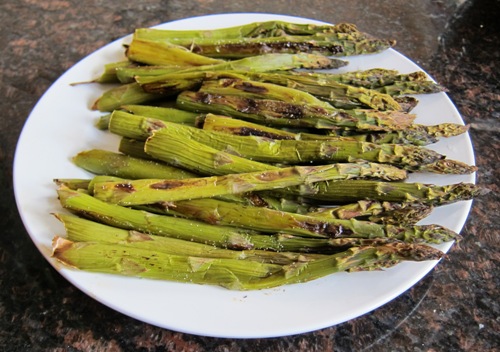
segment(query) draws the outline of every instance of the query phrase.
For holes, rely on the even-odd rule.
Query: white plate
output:
[[[122,313],[148,323],[168,329],[207,336],[239,338],[274,337],[301,333],[331,326],[354,318],[373,310],[398,296],[417,282],[435,266],[436,262],[404,263],[385,271],[332,275],[312,282],[259,291],[237,292],[216,287],[176,283],[81,272],[60,267],[50,256],[51,240],[55,234],[64,235],[63,227],[49,213],[62,211],[56,197],[56,187],[51,181],[55,178],[85,178],[91,175],[73,165],[70,158],[82,150],[100,148],[116,151],[118,139],[93,127],[95,119],[100,115],[89,108],[104,88],[97,85],[69,85],[75,82],[87,81],[101,74],[104,64],[121,60],[123,56],[122,44],[131,38],[127,37],[109,44],[82,60],[58,79],[37,103],[24,127],[18,143],[14,165],[14,187],[18,208],[25,226],[35,245],[47,259],[64,277],[81,290],[98,301]],[[208,29],[274,19],[303,23],[314,23],[318,21],[301,18],[263,14],[226,14],[193,18],[167,23],[159,27],[171,29]],[[455,107],[444,93],[419,97],[420,103],[414,112],[418,114],[417,122],[424,124],[447,122],[464,123]],[[350,64],[342,71],[382,67],[408,72],[420,69],[412,62],[392,49],[380,54],[348,58]],[[445,206],[435,210],[424,222],[445,225],[458,232],[462,229],[472,203],[468,201]],[[468,135],[462,135],[435,143],[432,148],[453,158],[474,165],[473,149]],[[445,184],[459,182],[474,182],[474,176],[443,176],[423,174],[412,176],[411,181]],[[439,247],[446,252],[451,243]]]

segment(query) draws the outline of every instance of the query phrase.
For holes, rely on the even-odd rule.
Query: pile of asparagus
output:
[[[97,126],[121,137],[118,151],[86,150],[73,157],[76,165],[96,175],[91,179],[57,179],[59,201],[70,213],[54,214],[65,225],[66,237],[54,237],[53,256],[66,265],[84,270],[220,286],[240,290],[260,289],[312,280],[339,271],[381,270],[404,260],[438,260],[444,253],[430,245],[458,239],[460,235],[439,225],[417,225],[436,206],[474,198],[485,192],[474,184],[452,184],[443,186],[404,182],[410,172],[465,174],[476,171],[475,166],[452,160],[424,146],[440,139],[465,133],[468,126],[449,123],[430,126],[416,124],[411,110],[419,103],[414,95],[440,92],[444,89],[420,72],[402,74],[394,70],[376,69],[339,74],[329,70],[348,64],[343,57],[381,52],[395,43],[370,37],[351,24],[327,25],[306,25],[272,21],[215,30],[185,31],[138,29],[126,49],[126,61],[108,64],[98,83],[116,83],[95,102],[94,109],[105,112]]]

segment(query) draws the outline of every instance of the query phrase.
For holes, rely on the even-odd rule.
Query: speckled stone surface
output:
[[[161,1],[149,0],[137,2],[4,0],[0,2],[0,164],[0,284],[0,351],[345,351],[496,351],[500,350],[499,263],[499,225],[498,216],[500,104],[499,73],[500,54],[498,17],[500,6],[499,0],[439,1],[370,0],[314,1],[254,1],[183,0]],[[12,164],[17,139],[25,121],[38,99],[59,76],[79,60],[110,41],[132,32],[134,28],[149,26],[172,20],[199,15],[230,12],[264,12],[294,15],[332,22],[352,22],[375,36],[398,39],[398,50],[414,60],[449,90],[449,94],[467,122],[472,124],[471,133],[479,169],[476,180],[493,191],[475,202],[462,234],[464,238],[434,270],[415,286],[391,302],[372,312],[337,326],[299,335],[278,338],[238,340],[202,337],[166,330],[129,318],[102,305],[79,291],[59,275],[38,252],[24,229],[16,208],[12,185]]]

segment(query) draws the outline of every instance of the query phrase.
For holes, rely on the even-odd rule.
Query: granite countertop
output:
[[[6,351],[368,351],[500,351],[499,265],[498,216],[500,101],[498,64],[500,60],[498,15],[500,8],[499,0],[430,0],[409,2],[404,0],[276,1],[255,0],[250,3],[242,1],[190,0],[119,2],[61,0],[55,1],[8,0],[0,2],[0,97],[0,164],[0,230],[0,349]],[[294,15],[332,22],[351,22],[377,36],[397,39],[397,50],[415,61],[449,90],[449,95],[471,128],[470,133],[475,150],[478,183],[493,191],[474,201],[471,212],[462,233],[463,239],[436,268],[411,289],[377,310],[336,326],[308,333],[278,338],[237,340],[196,336],[163,329],[133,319],[104,306],[81,292],[58,274],[35,248],[23,226],[15,204],[12,182],[12,166],[16,143],[23,125],[38,99],[61,74],[85,56],[111,41],[132,32],[134,28],[150,26],[172,20],[199,15],[229,12],[262,12]]]

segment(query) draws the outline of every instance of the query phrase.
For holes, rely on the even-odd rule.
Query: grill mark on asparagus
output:
[[[115,185],[115,188],[128,193],[132,193],[135,192],[135,189],[131,184],[127,183],[120,183]]]
[[[147,132],[150,133],[151,133],[159,129],[166,127],[166,125],[160,120],[155,119],[151,120],[148,120],[147,128]]]
[[[241,127],[239,128],[231,130],[235,132],[239,135],[242,136],[254,136],[263,137],[271,139],[285,139],[289,140],[294,139],[293,136],[285,136],[277,134],[270,132],[259,130],[254,128],[246,127]]]
[[[185,185],[185,183],[180,181],[172,180],[165,180],[165,181],[154,183],[150,185],[150,188],[154,189],[163,190],[171,189],[179,187]]]
[[[316,42],[312,41],[299,42],[285,41],[284,42],[268,43],[261,42],[251,43],[235,43],[221,44],[216,46],[218,50],[226,53],[233,52],[252,54],[265,54],[272,53],[289,52],[293,53],[298,52],[305,52],[309,53],[318,52],[325,54],[333,55],[341,53],[345,50],[342,45],[320,45]],[[209,53],[213,48],[213,46],[203,46],[194,44],[190,48],[193,53],[200,54],[204,54],[208,49]]]
[[[247,92],[261,94],[267,94],[269,90],[266,88],[262,86],[256,86],[249,82],[242,82],[238,84],[238,80],[232,80],[230,81],[234,81],[234,88],[240,90]],[[227,85],[233,85],[233,82],[228,82]]]

